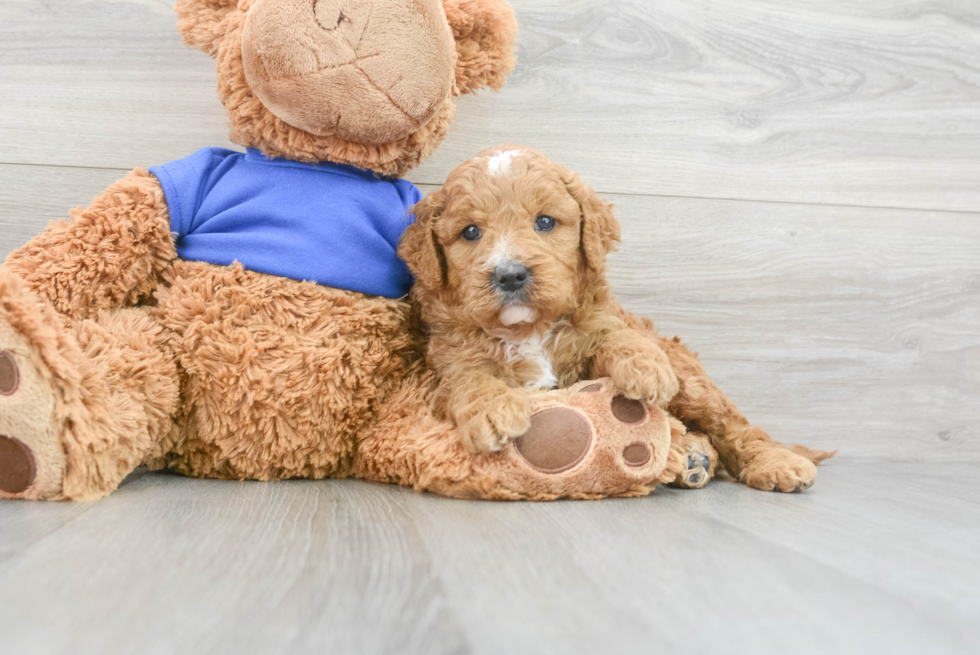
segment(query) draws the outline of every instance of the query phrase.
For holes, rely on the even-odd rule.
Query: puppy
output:
[[[579,177],[529,147],[503,146],[485,151],[452,171],[442,189],[432,192],[415,207],[416,220],[405,232],[398,251],[417,280],[411,292],[429,332],[427,361],[439,378],[433,406],[438,415],[455,423],[466,448],[478,452],[498,450],[510,439],[523,435],[530,427],[530,389],[565,388],[582,379],[609,377],[627,397],[664,406],[677,393],[679,384],[667,357],[652,334],[628,328],[614,307],[605,274],[605,261],[621,231],[611,211]]]

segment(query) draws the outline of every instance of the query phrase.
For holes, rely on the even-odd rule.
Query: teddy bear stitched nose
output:
[[[505,292],[514,292],[519,290],[526,286],[530,278],[530,272],[526,266],[517,262],[507,262],[495,268],[494,275],[494,282],[496,287]]]
[[[345,14],[342,3],[323,0],[314,0],[314,15],[319,26],[326,31],[335,31],[344,21],[351,22],[351,16]]]

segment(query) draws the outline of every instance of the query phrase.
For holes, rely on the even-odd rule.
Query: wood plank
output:
[[[818,486],[802,495],[767,494],[719,481],[700,491],[659,491],[648,498],[605,502],[486,503],[444,499],[393,487],[348,480],[265,483],[190,480],[163,474],[145,475],[13,558],[0,561],[0,623],[6,651],[21,653],[126,653],[149,648],[151,652],[570,653],[673,651],[709,652],[722,642],[730,653],[971,652],[980,632],[966,617],[975,614],[980,568],[968,548],[980,535],[975,465],[898,464],[839,461],[823,469]],[[916,488],[911,506],[895,501],[894,481],[912,476],[931,481]],[[1,524],[23,503],[0,503]],[[37,514],[55,513],[62,506],[36,503]]]
[[[28,549],[35,543],[63,528],[96,505],[89,503],[49,503],[21,502],[2,500],[0,504],[0,568],[4,561]],[[120,485],[120,488],[138,479],[147,473],[145,469],[139,469],[128,476]]]
[[[976,601],[980,570],[964,545],[954,559],[939,561],[948,551],[930,548],[946,538],[942,532],[921,531],[918,522],[906,520],[903,505],[862,504],[863,494],[904,474],[893,465],[882,465],[881,476],[863,477],[860,463],[831,464],[813,492],[799,496],[760,493],[732,483],[713,483],[703,492],[660,490],[650,498],[596,503],[482,505],[476,510],[446,499],[407,498],[421,517],[420,533],[441,568],[444,588],[478,652],[531,652],[545,640],[552,652],[712,652],[723,642],[726,652],[915,652],[919,649],[967,653],[980,634],[965,618]],[[908,565],[913,573],[937,573],[932,591],[948,580],[949,568],[963,567],[964,582],[946,595],[948,605],[924,593],[906,592],[899,600],[889,588],[852,573],[863,565],[901,580]],[[783,546],[780,541],[803,544],[835,515],[839,518],[838,534],[852,534],[819,561],[814,555],[832,539],[830,533],[809,548]],[[943,512],[942,524],[964,519],[962,534],[974,544],[979,536],[976,504],[970,513]],[[865,549],[866,544],[921,534],[926,547]],[[923,487],[922,494],[941,505],[942,487]],[[925,465],[919,472],[934,480],[943,466]],[[825,517],[819,524],[807,524],[814,513]],[[772,505],[782,508],[779,513],[766,513]],[[934,635],[945,643],[929,644]],[[969,494],[978,501],[975,485]]]
[[[682,336],[701,356],[709,372],[751,419],[783,441],[842,451],[845,457],[874,457],[907,461],[980,461],[980,259],[980,215],[975,214],[609,195],[624,226],[624,242],[612,258],[611,281],[625,306],[656,321],[662,334]],[[74,204],[81,204],[126,171],[0,166],[6,184],[0,186],[0,258]]]
[[[0,620],[5,652],[104,654],[149,651],[159,653],[307,652],[410,653],[466,652],[467,646],[433,571],[434,563],[420,544],[413,519],[390,500],[396,490],[349,482],[244,483],[190,480],[163,474],[148,475],[93,505],[83,516],[0,565],[0,585],[6,592],[0,600]],[[34,502],[40,513],[58,506]],[[0,503],[1,516],[18,503]]]
[[[897,0],[857,3],[840,0],[668,0],[652,3],[636,0],[524,0],[516,3],[521,29],[519,67],[503,93],[462,98],[450,138],[414,179],[438,184],[452,167],[482,148],[504,142],[531,144],[588,177],[598,189],[608,192],[927,208],[980,211],[980,45],[980,5],[970,0]],[[0,120],[0,162],[127,168],[164,163],[203,146],[227,145],[224,112],[215,98],[213,64],[207,57],[180,45],[170,2],[151,0],[51,0],[7,0],[0,8],[0,93],[6,101]]]
[[[686,496],[682,490],[665,490],[666,494],[684,496],[677,499],[688,509],[802,555],[906,599],[909,603],[929,605],[967,624],[980,614],[980,568],[975,560],[976,546],[980,539],[980,488],[975,481],[980,469],[977,463],[905,464],[868,461],[830,462],[820,467],[815,493],[801,500],[781,494],[759,494],[738,485],[710,485],[705,498]]]
[[[910,461],[978,461],[980,450],[980,264],[980,215],[710,200],[610,196],[624,225],[624,242],[612,260],[611,282],[626,307],[654,319],[663,335],[681,335],[701,357],[709,373],[749,417],[781,441],[843,451],[847,457],[874,457]]]

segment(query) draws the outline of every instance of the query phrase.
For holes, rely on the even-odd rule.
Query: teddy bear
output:
[[[203,478],[254,479],[353,477],[400,484],[457,497],[515,499],[592,498],[646,493],[660,481],[701,487],[720,461],[736,478],[756,488],[792,491],[811,485],[820,451],[789,450],[746,421],[678,341],[664,341],[681,386],[668,408],[634,405],[627,421],[612,411],[623,395],[605,379],[535,396],[531,430],[498,453],[474,453],[464,447],[451,424],[436,418],[428,408],[435,382],[424,360],[425,327],[406,295],[413,279],[395,249],[421,193],[401,177],[432,154],[447,134],[458,95],[501,86],[514,64],[515,14],[502,0],[184,0],[176,5],[184,42],[216,58],[219,97],[227,112],[231,138],[246,152],[206,148],[167,165],[135,170],[10,255],[0,270],[0,498],[86,501],[104,497],[139,465]],[[624,319],[644,330],[653,325],[623,312]]]

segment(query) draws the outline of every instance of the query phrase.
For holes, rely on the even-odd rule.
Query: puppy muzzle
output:
[[[537,313],[528,303],[530,286],[532,274],[529,268],[522,263],[512,260],[506,260],[495,267],[492,274],[492,285],[501,299],[502,307],[498,318],[504,326],[509,326],[521,323],[530,323],[536,319]]]

